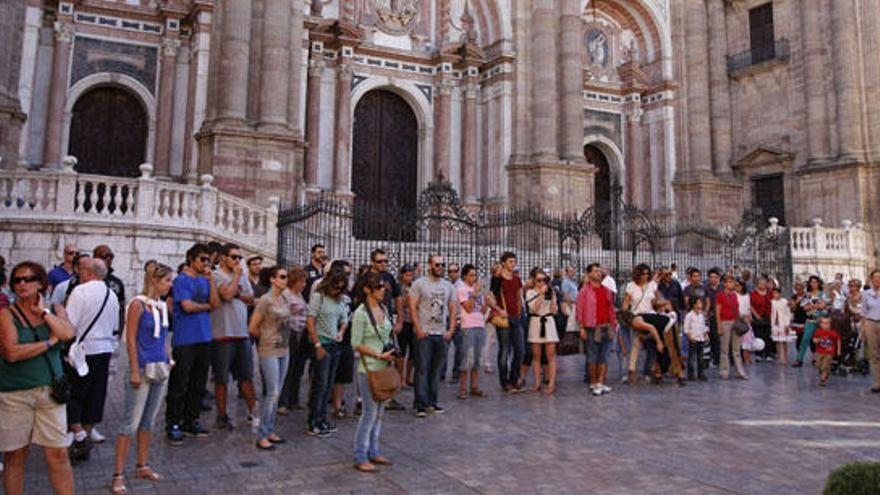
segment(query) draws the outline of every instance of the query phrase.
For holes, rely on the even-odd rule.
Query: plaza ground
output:
[[[612,384],[615,392],[599,398],[591,397],[580,379],[583,356],[562,357],[560,385],[555,396],[549,399],[533,393],[508,397],[499,392],[496,375],[480,375],[489,398],[457,400],[457,385],[442,384],[441,401],[448,412],[419,420],[409,412],[387,412],[382,433],[382,452],[396,463],[376,474],[361,474],[352,469],[351,453],[355,419],[339,420],[339,432],[324,440],[305,436],[305,411],[296,411],[278,420],[280,434],[291,441],[274,452],[257,451],[250,428],[244,424],[244,402],[233,398],[232,416],[238,427],[232,433],[213,433],[207,439],[188,439],[183,447],[171,447],[157,434],[151,454],[151,465],[166,478],[157,484],[133,479],[133,456],[126,471],[130,493],[182,494],[271,493],[527,493],[656,494],[819,494],[829,471],[846,462],[880,460],[880,395],[868,393],[869,380],[863,376],[833,377],[829,387],[819,388],[813,368],[794,369],[770,363],[751,364],[752,381],[720,381],[712,369],[709,381],[680,388],[667,384],[659,386]],[[109,440],[94,449],[91,460],[74,468],[77,493],[107,493],[113,468],[113,437],[122,413],[122,372],[113,375],[104,424],[99,427]],[[26,493],[49,493],[49,489],[39,448],[30,450]],[[213,427],[214,412],[203,414],[203,424]],[[411,389],[402,395],[405,405],[411,406]],[[163,427],[164,407],[157,422],[157,432]],[[612,361],[612,377],[617,377],[616,362]]]

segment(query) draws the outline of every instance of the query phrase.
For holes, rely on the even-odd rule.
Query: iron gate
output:
[[[368,263],[370,251],[381,246],[387,253],[393,270],[405,263],[426,262],[431,253],[442,255],[450,263],[474,263],[484,276],[505,250],[515,252],[521,269],[527,270],[534,266],[550,269],[572,264],[580,274],[588,263],[598,262],[610,268],[619,281],[628,280],[630,271],[636,264],[645,263],[653,267],[675,263],[681,273],[690,265],[706,271],[714,266],[724,269],[749,269],[755,274],[767,273],[787,284],[790,278],[786,230],[768,222],[758,212],[747,212],[737,225],[719,227],[696,221],[678,221],[624,204],[620,186],[612,188],[612,200],[589,208],[579,215],[565,215],[531,207],[490,211],[483,207],[467,208],[449,182],[434,182],[421,193],[415,210],[360,201],[348,203],[322,197],[303,205],[283,210],[279,216],[278,260],[288,264],[308,264],[310,247],[319,243],[325,246],[330,257],[351,260],[356,266]],[[369,219],[370,231],[366,233],[362,220]]]

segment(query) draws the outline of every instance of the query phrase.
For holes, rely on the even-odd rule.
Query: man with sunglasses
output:
[[[166,401],[166,422],[167,438],[172,445],[182,444],[184,434],[197,437],[206,437],[208,433],[198,421],[201,410],[201,402],[205,389],[210,361],[210,346],[212,335],[210,312],[218,308],[220,303],[217,287],[213,282],[210,252],[205,244],[197,243],[186,252],[187,263],[183,270],[174,280],[172,288],[173,308],[173,349],[172,354],[175,365],[171,370]]]
[[[404,300],[402,296],[400,287],[395,278],[388,270],[389,260],[386,252],[380,248],[372,250],[370,257],[371,265],[370,271],[379,274],[385,288],[382,302],[386,309],[392,317],[394,324],[393,329],[394,335],[398,336],[403,328]],[[403,410],[406,408],[393,397],[386,405],[386,410]]]
[[[51,294],[53,288],[62,282],[67,280],[74,274],[73,265],[74,258],[77,254],[77,248],[75,244],[71,243],[64,246],[62,263],[55,266],[48,274],[48,290]]]
[[[438,397],[440,378],[440,367],[444,363],[448,343],[455,333],[456,311],[457,305],[453,296],[455,292],[451,284],[444,277],[446,265],[442,257],[436,255],[429,258],[429,269],[427,275],[414,282],[410,290],[409,305],[415,329],[417,352],[415,386],[416,391],[414,405],[417,417],[422,418],[426,416],[428,408],[435,413],[443,413],[444,409],[438,403]]]
[[[213,339],[211,343],[211,365],[214,375],[214,393],[217,410],[216,429],[232,431],[233,425],[227,413],[227,382],[230,372],[238,383],[241,393],[247,404],[249,419],[253,417],[255,398],[253,383],[253,356],[248,335],[248,306],[254,302],[254,293],[248,278],[243,276],[242,257],[239,245],[228,243],[221,247],[218,269],[213,272],[213,278],[220,301],[219,307],[211,313],[211,323]]]

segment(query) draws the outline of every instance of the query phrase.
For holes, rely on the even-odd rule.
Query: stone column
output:
[[[353,67],[347,63],[340,63],[337,69],[337,78],[335,106],[336,111],[335,126],[335,146],[333,176],[334,190],[337,194],[351,194],[350,163],[351,131],[351,92],[353,73]]]
[[[161,70],[158,93],[157,124],[154,158],[154,168],[156,177],[168,177],[170,173],[171,140],[172,134],[176,76],[177,56],[181,41],[175,38],[164,38],[161,44]]]
[[[534,0],[532,14],[532,62],[531,66],[533,82],[532,91],[532,160],[537,163],[555,163],[559,162],[558,143],[559,116],[558,81],[558,59],[556,53],[557,13],[554,0]]]
[[[821,14],[821,6],[822,0],[803,0],[801,11],[804,52],[804,72],[806,104],[806,126],[808,142],[808,163],[827,161],[830,154],[826,102],[826,61],[825,40],[822,35],[823,25]]]
[[[858,46],[858,32],[853,23],[857,18],[857,0],[834,0],[832,7],[832,33],[831,37],[836,84],[836,101],[839,137],[839,152],[838,159],[842,161],[855,161],[864,159],[865,145],[862,134],[862,119],[860,74],[861,68]]]
[[[307,144],[304,173],[304,181],[307,188],[315,188],[317,184],[320,134],[320,119],[321,79],[325,65],[325,61],[318,59],[312,59],[309,64],[307,86],[306,127],[305,131]]]
[[[445,180],[449,180],[451,130],[450,123],[452,83],[444,79],[435,85],[434,126],[434,180],[441,177]]]
[[[584,153],[583,75],[581,50],[583,46],[582,39],[582,20],[580,14],[580,0],[561,0],[561,11],[559,43],[560,49],[559,65],[560,71],[562,126],[562,156],[563,160],[574,163],[585,163]]]
[[[867,133],[871,149],[872,159],[875,163],[880,159],[880,114],[875,107],[880,99],[880,55],[880,1],[874,0],[872,1],[861,1],[862,13],[861,18],[863,22],[862,34],[864,46],[862,52],[865,56],[864,75],[866,97],[865,100],[872,108],[866,112],[867,122]]]
[[[729,81],[727,66],[727,43],[725,14],[723,0],[708,0],[709,32],[713,33],[709,38],[709,63],[711,110],[711,134],[712,156],[715,173],[720,176],[732,176],[731,162],[732,152],[731,117]]]
[[[246,117],[248,98],[249,61],[251,38],[252,2],[238,1],[222,2],[223,10],[221,17],[220,36],[218,82],[215,89],[217,106],[215,115],[218,121],[236,124],[243,124]]]
[[[62,155],[61,145],[68,76],[68,70],[70,62],[70,55],[74,34],[72,28],[63,22],[55,22],[55,46],[53,56],[53,64],[48,111],[48,124],[47,128],[44,155],[44,163],[49,166],[60,168]]]
[[[512,116],[513,120],[512,147],[510,162],[515,164],[527,162],[530,151],[530,105],[529,83],[530,49],[529,36],[531,18],[528,5],[524,2],[514,2],[511,7],[513,11],[513,36],[517,58],[515,64],[513,87],[514,91]]]
[[[264,9],[263,30],[260,101],[259,106],[260,126],[274,128],[278,130],[287,129],[289,125],[288,112],[288,88],[290,77],[291,0],[266,0]]]
[[[26,117],[22,110],[19,95],[19,83],[23,49],[23,40],[25,25],[26,2],[20,0],[0,2],[0,62],[0,168],[13,169],[18,166],[18,150],[20,136]]]
[[[642,137],[642,126],[641,122],[643,113],[642,108],[635,107],[626,113],[627,133],[627,149],[626,162],[629,202],[638,207],[645,206],[645,182],[650,180],[651,174],[644,168],[644,159],[642,151],[643,144]]]
[[[295,134],[298,138],[302,138],[301,115],[301,90],[303,82],[303,21],[303,12],[301,0],[296,0],[292,3],[290,25],[290,65],[289,69],[290,76],[288,100],[288,119]]]
[[[462,127],[461,140],[462,144],[461,153],[461,183],[465,202],[478,199],[477,178],[480,171],[477,168],[477,138],[478,132],[477,125],[477,82],[472,80],[468,82],[463,92]]]
[[[709,85],[707,24],[706,7],[703,1],[686,2],[685,23],[686,46],[690,47],[684,61],[687,80],[686,98],[688,113],[686,134],[688,138],[688,147],[687,174],[705,174],[711,172],[712,157],[711,150]]]

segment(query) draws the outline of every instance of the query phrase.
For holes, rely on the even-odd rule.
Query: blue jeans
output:
[[[483,350],[486,344],[486,332],[485,328],[479,327],[474,328],[463,328],[460,332],[462,336],[461,341],[462,364],[459,367],[461,372],[478,371],[482,368],[482,358]]]
[[[525,347],[523,328],[521,320],[510,318],[510,326],[506,329],[496,328],[496,333],[498,345],[498,373],[501,386],[516,386],[519,380],[520,368],[523,362]]]
[[[341,346],[337,344],[324,344],[323,348],[327,354],[324,358],[319,360],[313,357],[310,374],[311,382],[309,397],[309,427],[315,427],[327,422],[327,406],[334,383],[341,354]]]
[[[611,345],[610,326],[604,325],[597,328],[588,329],[587,341],[585,343],[587,349],[588,363],[599,365],[606,365],[607,352]],[[595,332],[599,332],[598,336]]]
[[[144,380],[144,370],[140,369],[141,385],[137,388],[132,387],[130,383],[131,374],[130,370],[126,373],[127,379],[125,387],[125,412],[119,434],[125,436],[133,436],[137,430],[151,431],[156,417],[167,389],[168,380],[157,383],[149,383]]]
[[[818,320],[808,320],[804,327],[803,338],[799,347],[796,360],[802,362],[804,359],[807,351],[811,345],[813,336],[818,326]]]
[[[261,405],[261,417],[259,429],[259,436],[260,440],[268,438],[273,433],[274,429],[281,386],[287,371],[289,360],[289,355],[285,355],[281,357],[260,358],[260,368],[262,377],[266,390],[266,394],[263,398]]]
[[[366,373],[357,373],[357,382],[362,393],[363,409],[356,428],[354,448],[354,461],[357,465],[380,456],[379,440],[382,424],[382,419],[387,401],[377,402],[372,398]]]
[[[425,338],[416,341],[418,356],[416,361],[415,386],[416,391],[414,405],[414,409],[425,409],[429,406],[437,406],[440,378],[440,369],[445,360],[447,348],[447,344],[443,339],[442,335],[429,335]]]

